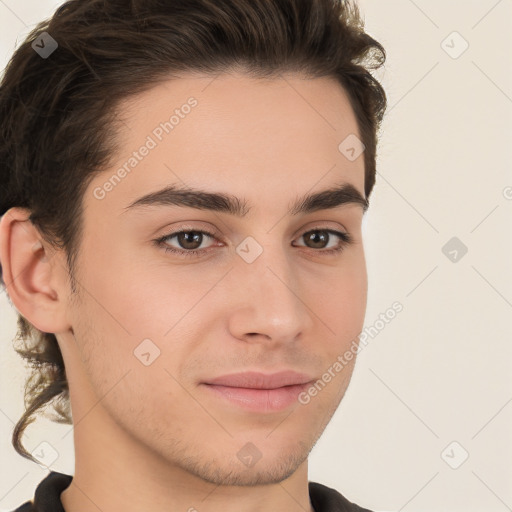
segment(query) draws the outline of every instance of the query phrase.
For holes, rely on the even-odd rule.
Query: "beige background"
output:
[[[309,479],[338,489],[352,501],[376,511],[403,511],[504,512],[512,509],[512,241],[512,58],[512,0],[449,1],[443,0],[361,0],[367,30],[385,46],[389,57],[384,71],[379,73],[389,96],[389,107],[379,148],[378,177],[364,225],[369,281],[369,298],[365,326],[376,325],[378,331],[361,353],[347,395],[310,457]],[[33,496],[34,488],[48,471],[18,456],[9,443],[13,426],[22,413],[25,369],[10,345],[16,331],[16,317],[4,294],[0,294],[0,510],[11,510]],[[16,45],[40,19],[51,14],[60,0],[0,0],[0,62],[2,70]],[[25,443],[31,451],[45,440],[57,449],[59,457],[50,468],[73,475],[74,462],[71,428],[40,420],[29,428]],[[441,250],[454,236],[469,249],[454,263]],[[397,300],[405,309],[383,328],[375,321]],[[455,470],[463,458],[467,451],[468,459]]]

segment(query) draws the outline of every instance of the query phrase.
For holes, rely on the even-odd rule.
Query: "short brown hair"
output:
[[[377,134],[386,108],[386,94],[370,71],[378,68],[385,62],[385,49],[366,32],[357,5],[344,0],[71,0],[64,3],[51,18],[40,23],[12,55],[0,85],[0,216],[12,207],[25,207],[31,211],[30,220],[51,247],[65,250],[71,286],[75,292],[74,269],[82,233],[82,201],[84,192],[93,177],[109,166],[117,150],[116,130],[120,126],[117,108],[121,100],[142,92],[182,71],[197,71],[214,75],[237,67],[254,77],[278,78],[281,72],[294,72],[309,77],[333,76],[346,91],[355,114],[364,146],[365,192],[368,199],[375,183]],[[51,403],[56,414],[54,421],[72,424],[68,386],[63,358],[54,334],[40,332],[19,313],[17,339],[24,347],[15,349],[32,367],[33,371],[25,386],[25,412],[13,429],[12,442],[18,454],[35,461],[20,442],[23,432],[40,409]],[[31,46],[46,31],[58,44],[57,50],[44,59]],[[5,286],[0,267],[0,285]]]

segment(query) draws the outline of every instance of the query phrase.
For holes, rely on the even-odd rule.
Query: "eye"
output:
[[[152,241],[159,247],[163,247],[166,252],[175,254],[181,257],[198,257],[204,255],[212,250],[212,248],[198,249],[203,242],[205,237],[216,239],[216,235],[207,231],[201,230],[183,230],[183,229],[163,236]],[[306,232],[298,238],[303,238],[314,245],[308,248],[325,255],[330,255],[341,252],[347,246],[353,243],[353,237],[348,233],[325,228],[317,228]],[[339,240],[338,244],[333,248],[325,249],[324,245],[331,241],[332,235],[335,235]],[[170,246],[168,242],[175,237],[177,242],[184,249],[180,249]]]
[[[215,234],[202,230],[180,230],[164,236],[156,240],[157,245],[162,246],[166,252],[173,253],[185,257],[200,256],[205,253],[210,251],[212,249],[197,249],[203,241],[205,235],[210,238],[215,238]],[[185,248],[185,250],[176,249],[167,243],[169,240],[175,238],[181,246]]]
[[[345,247],[353,243],[353,237],[348,233],[334,230],[325,228],[326,229],[316,228],[317,229],[310,230],[303,234],[300,238],[303,238],[313,244],[313,249],[318,248],[319,243],[322,247],[321,254],[332,254],[341,252]],[[332,241],[331,240],[333,234],[341,240],[334,248],[324,249],[324,243]]]

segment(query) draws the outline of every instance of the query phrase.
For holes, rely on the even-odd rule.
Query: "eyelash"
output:
[[[204,249],[180,250],[169,246],[166,241],[182,233],[199,233],[204,234],[212,238],[216,238],[215,234],[203,230],[189,229],[176,231],[154,240],[155,244],[159,247],[162,247],[166,253],[172,253],[184,258],[193,257],[199,257],[214,248]],[[353,239],[351,235],[347,233],[326,228],[316,228],[303,233],[301,237],[313,232],[325,232],[339,236],[341,240],[341,242],[339,246],[333,249],[321,250],[315,250],[326,255],[333,255],[337,253],[341,253],[346,247],[353,243]]]

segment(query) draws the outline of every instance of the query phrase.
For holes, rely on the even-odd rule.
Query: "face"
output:
[[[356,202],[292,212],[297,200],[347,183],[364,198],[364,155],[349,160],[337,147],[349,136],[360,135],[348,98],[337,82],[329,78],[304,80],[295,76],[261,81],[242,74],[225,74],[214,78],[190,74],[162,84],[121,105],[125,121],[115,165],[93,179],[84,196],[84,229],[76,276],[80,300],[69,302],[70,333],[58,333],[69,377],[74,418],[87,427],[85,396],[95,396],[95,417],[121,428],[141,450],[159,457],[161,461],[216,484],[277,483],[292,474],[305,460],[338,406],[348,386],[355,358],[334,372],[335,362],[349,349],[362,329],[366,305],[367,278],[361,229],[364,208]],[[238,391],[206,384],[219,376],[250,371],[271,374],[289,369],[306,375],[307,386],[281,391]],[[207,200],[189,195],[159,196],[159,201],[129,206],[143,196],[174,186],[190,192],[199,190],[238,198],[239,215],[227,210],[225,200],[214,200],[215,210]],[[346,232],[353,239],[350,244],[343,239]],[[325,383],[308,393],[317,381]]]

